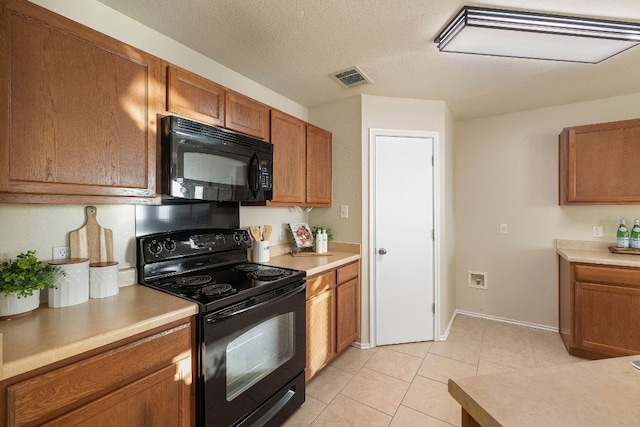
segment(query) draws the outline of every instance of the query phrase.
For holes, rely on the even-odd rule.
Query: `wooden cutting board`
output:
[[[86,220],[86,224],[78,230],[73,231],[69,233],[70,251],[70,258],[88,258],[91,264],[105,262],[113,262],[113,237],[112,230],[101,227],[97,221],[97,208],[94,206],[85,206]]]

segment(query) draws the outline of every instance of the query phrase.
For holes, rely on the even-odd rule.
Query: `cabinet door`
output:
[[[114,425],[129,426],[141,426],[145,425],[190,427],[191,423],[190,409],[188,404],[190,379],[179,365],[172,365],[147,376],[131,384],[53,420],[43,425],[50,426],[87,426],[85,427]]]
[[[560,163],[560,204],[617,204],[640,203],[640,169],[636,164],[636,159],[640,158],[640,119],[581,126],[564,129],[559,138],[560,149],[559,153]]]
[[[335,352],[335,289],[331,289],[307,300],[306,304],[307,310],[307,343],[306,380],[310,379],[331,360]]]
[[[330,132],[324,130],[311,125],[307,125],[306,179],[306,200],[308,205],[329,207],[331,206],[332,190],[332,136]]]
[[[359,280],[356,278],[337,286],[336,291],[336,351],[339,353],[345,349],[358,337],[359,331]]]
[[[164,74],[161,60],[28,2],[3,2],[0,29],[0,98],[5,107],[0,114],[0,194],[0,201],[49,202],[76,202],[101,200],[86,196],[137,197],[156,196],[156,114],[164,109]],[[48,199],[37,195],[51,195]]]
[[[227,91],[225,102],[225,127],[257,138],[262,139],[268,142],[270,133],[270,119],[268,106],[252,99],[232,91]]]
[[[167,408],[162,408],[161,413],[170,412],[171,420],[180,420],[179,425],[190,425],[192,409],[191,347],[192,331],[190,322],[166,329],[158,329],[154,334],[117,347],[8,386],[6,390],[7,406],[7,426],[38,425],[48,422],[54,422],[58,425],[68,425],[82,421],[94,426],[90,420],[134,420],[152,410],[161,402],[167,403]],[[137,422],[113,422],[118,425],[143,425]]]
[[[174,113],[190,118],[197,121],[217,126],[224,126],[225,120],[225,89],[221,86],[213,82],[195,74],[174,66],[168,66],[167,93],[167,110]]]
[[[591,283],[575,282],[575,345],[582,349],[598,353],[605,357],[613,357],[631,355],[640,353],[640,291],[640,287],[632,287]]]
[[[288,204],[303,204],[305,200],[306,146],[305,142],[306,134],[305,122],[276,110],[271,110],[271,141],[274,151],[273,176],[273,198],[272,202]]]

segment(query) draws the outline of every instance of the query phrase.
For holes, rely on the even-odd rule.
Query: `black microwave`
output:
[[[263,201],[272,199],[273,153],[273,144],[241,134],[174,116],[168,116],[161,119],[161,168],[162,191],[164,197],[209,201]]]

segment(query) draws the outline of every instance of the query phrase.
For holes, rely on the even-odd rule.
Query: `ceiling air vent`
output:
[[[366,84],[373,83],[358,67],[354,66],[342,71],[333,74],[332,76],[348,89],[352,88]]]

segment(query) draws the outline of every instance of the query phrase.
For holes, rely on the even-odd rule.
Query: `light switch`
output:
[[[501,234],[508,234],[508,228],[507,224],[500,224],[499,229]]]
[[[341,205],[340,213],[340,217],[344,219],[348,218],[348,205]]]

